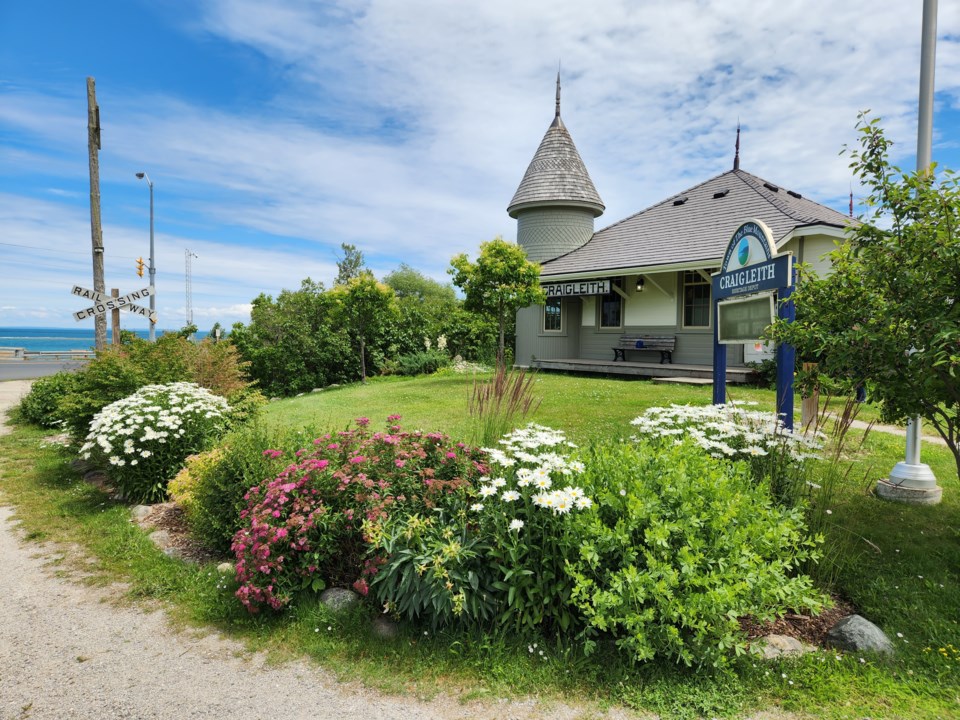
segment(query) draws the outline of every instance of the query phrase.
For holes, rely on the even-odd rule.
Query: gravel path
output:
[[[445,696],[429,702],[384,695],[355,684],[344,684],[307,661],[267,666],[263,654],[253,654],[217,633],[181,632],[171,627],[163,611],[118,605],[109,601],[117,596],[116,590],[90,587],[57,576],[57,560],[62,557],[61,549],[24,542],[15,524],[13,508],[0,506],[0,716],[3,720],[85,718],[271,718],[398,720],[473,718],[562,719],[584,717],[627,717],[615,711],[604,715],[582,708],[552,704],[547,708],[534,701],[462,703]],[[8,408],[28,390],[29,382],[0,382],[0,425]]]

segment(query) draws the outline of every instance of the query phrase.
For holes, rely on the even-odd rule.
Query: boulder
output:
[[[795,656],[815,650],[812,646],[805,644],[793,637],[777,634],[771,634],[758,639],[751,647],[751,650],[759,655],[765,660],[770,660],[785,656]]]
[[[219,575],[233,577],[236,571],[233,563],[227,562],[223,562],[217,565],[216,571]]]
[[[376,617],[373,621],[371,627],[372,633],[377,637],[384,639],[392,639],[397,637],[399,631],[397,623],[387,617],[381,615]]]
[[[181,550],[174,545],[172,538],[169,532],[165,530],[156,530],[147,537],[165,554],[169,557],[173,558],[177,558],[181,556]]]
[[[152,510],[152,507],[147,505],[136,505],[131,510],[131,515],[135,522],[140,523],[148,517]]]
[[[329,608],[335,612],[340,612],[356,605],[360,601],[360,596],[353,591],[345,588],[328,588],[321,593],[320,600]]]
[[[862,651],[868,651],[884,653],[894,653],[894,647],[888,637],[875,625],[859,615],[851,615],[842,619],[827,632],[827,643],[836,648],[853,652]]]

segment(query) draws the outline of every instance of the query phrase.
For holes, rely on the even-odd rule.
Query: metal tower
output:
[[[192,258],[199,257],[189,249],[185,249],[186,305],[186,325],[189,326],[193,324],[192,295]]]

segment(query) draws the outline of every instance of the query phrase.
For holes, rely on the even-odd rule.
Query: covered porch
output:
[[[690,378],[711,381],[713,372],[712,365],[695,364],[640,362],[571,358],[561,359],[536,359],[524,365],[517,363],[518,366],[547,370],[629,376],[648,378]],[[756,372],[751,368],[740,366],[728,366],[726,374],[728,383],[742,384],[756,381]]]

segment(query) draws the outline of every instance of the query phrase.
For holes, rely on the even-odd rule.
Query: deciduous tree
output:
[[[888,162],[890,143],[877,120],[861,114],[858,124],[860,148],[850,151],[851,167],[868,191],[868,214],[849,230],[848,239],[832,253],[833,273],[823,278],[804,274],[793,296],[797,309],[797,321],[792,324],[778,322],[770,333],[774,340],[792,342],[803,356],[818,360],[817,373],[852,388],[865,383],[871,399],[880,403],[885,421],[902,421],[917,414],[929,422],[947,443],[960,469],[960,237],[960,185],[955,174],[932,167],[929,172],[905,173]]]
[[[474,264],[465,253],[452,258],[450,271],[455,285],[463,290],[466,298],[465,305],[468,310],[488,315],[496,320],[499,330],[497,359],[498,365],[504,365],[504,348],[507,325],[514,322],[517,311],[525,306],[545,302],[545,295],[539,284],[539,265],[528,261],[522,247],[498,238],[481,244],[479,257]]]

